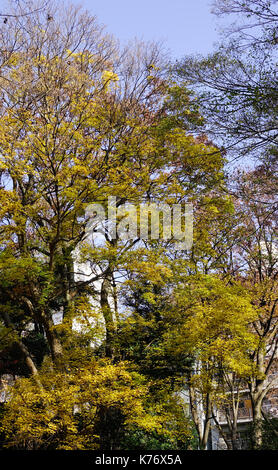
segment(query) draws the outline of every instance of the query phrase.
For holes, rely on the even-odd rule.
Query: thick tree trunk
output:
[[[29,370],[35,381],[40,388],[42,388],[42,385],[40,381],[38,371],[36,366],[34,362],[31,357],[29,352],[25,345],[20,341],[17,342],[18,346],[25,360],[25,362]]]
[[[109,304],[109,296],[111,285],[109,279],[105,278],[102,283],[100,300],[102,312],[104,317],[106,329],[106,353],[107,357],[113,357],[114,353],[113,339],[114,339],[116,329],[114,320],[113,313]]]
[[[33,303],[29,299],[25,299],[26,303],[28,303],[30,311],[35,321],[36,320],[43,326],[46,336],[50,350],[53,362],[58,363],[61,357],[62,357],[63,351],[61,343],[55,331],[55,326],[52,317],[52,313],[46,311],[40,307],[35,310]],[[33,283],[32,287],[32,291],[35,305],[39,305],[40,295],[36,286]]]
[[[200,444],[200,449],[202,450],[206,450],[207,448],[209,435],[211,428],[212,408],[211,398],[209,393],[207,393],[205,403],[206,401],[205,410],[205,417],[203,425],[203,433],[202,438]]]
[[[238,434],[236,429],[234,430],[232,430],[231,435],[232,450],[240,450],[241,448],[240,444],[238,440]]]
[[[263,419],[262,408],[262,402],[266,392],[265,384],[265,380],[256,379],[251,386],[250,392],[252,405],[253,419],[253,434],[252,438],[253,442],[253,447],[256,449],[260,449],[262,442],[262,423]]]
[[[253,433],[253,444],[255,449],[259,449],[261,447],[262,443],[262,425],[263,417],[261,408],[262,404],[262,398],[261,396],[257,397],[255,393],[255,395],[252,400],[253,404],[253,424],[254,428]]]
[[[257,357],[258,377],[253,380],[250,385],[250,392],[252,405],[253,419],[253,437],[252,435],[253,443],[253,447],[256,449],[260,449],[262,444],[262,423],[263,419],[262,408],[262,401],[266,394],[266,388],[267,382],[265,378],[259,378],[265,375],[265,355],[263,350],[259,350],[257,353]]]
[[[40,316],[45,332],[46,336],[49,346],[53,362],[59,362],[60,358],[61,358],[63,353],[63,349],[61,343],[54,330],[55,326],[52,319],[51,314],[47,315],[45,311],[41,311],[39,316]]]
[[[211,423],[210,418],[206,418],[204,423],[204,427],[202,437],[200,443],[200,450],[205,450],[207,449],[209,434],[211,426]]]
[[[37,384],[41,387],[41,383],[39,379],[38,369],[37,368],[27,348],[19,338],[16,342],[21,353],[25,361],[27,367],[30,372],[31,376],[33,376]],[[16,332],[16,330],[7,313],[3,313],[2,315],[4,322],[5,326],[12,329]]]

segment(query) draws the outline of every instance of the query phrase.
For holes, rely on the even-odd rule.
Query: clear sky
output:
[[[123,42],[125,42],[135,37],[146,40],[163,40],[165,45],[175,58],[180,58],[186,54],[197,53],[205,54],[211,51],[213,47],[213,43],[219,38],[217,30],[218,21],[215,16],[211,14],[211,0],[90,0],[71,0],[72,3],[81,5],[85,7],[93,14],[97,16],[99,23],[105,25],[108,31]]]

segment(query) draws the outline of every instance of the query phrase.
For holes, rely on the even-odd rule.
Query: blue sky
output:
[[[72,0],[72,3],[81,5],[85,7],[93,14],[97,16],[99,23],[104,24],[107,30],[123,42],[125,42],[135,37],[146,40],[163,40],[165,45],[169,50],[173,57],[180,58],[187,54],[196,53],[206,54],[213,49],[213,44],[219,37],[217,29],[218,20],[211,13],[211,0],[142,0],[138,1],[126,0]]]

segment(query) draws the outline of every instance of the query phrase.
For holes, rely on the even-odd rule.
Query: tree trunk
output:
[[[61,343],[55,331],[55,326],[52,317],[52,313],[46,311],[40,306],[36,311],[31,301],[29,299],[29,307],[32,313],[33,318],[36,319],[43,326],[46,336],[50,350],[53,362],[58,363],[61,357],[62,357],[63,351]],[[39,305],[40,298],[40,294],[37,288],[34,283],[31,286],[35,305]]]
[[[101,290],[101,294],[100,299],[101,307],[105,322],[106,330],[106,356],[112,358],[114,354],[114,350],[113,341],[115,333],[115,325],[113,317],[113,313],[109,304],[109,294],[111,286],[110,281],[106,278],[102,281]]]
[[[189,385],[189,391],[190,405],[192,418],[196,428],[199,440],[199,446],[200,450],[205,450],[207,447],[208,439],[211,426],[211,402],[209,394],[206,398],[206,404],[205,417],[202,416],[202,410],[200,410],[200,403],[198,403],[198,399],[196,395],[196,391],[192,385]],[[201,400],[201,397],[198,398]]]
[[[264,397],[266,393],[266,389],[264,388],[265,380],[256,379],[252,385],[251,383],[251,388],[250,392],[252,405],[253,419],[253,433],[252,437],[253,445],[254,449],[260,449],[262,444],[262,423],[263,419],[262,408],[262,402]]]
[[[42,386],[40,380],[39,381],[39,376],[37,368],[27,348],[19,338],[16,342],[21,353],[25,361],[26,365],[30,372],[30,373],[34,378],[36,382],[40,387]],[[10,319],[9,315],[6,312],[2,314],[5,326],[9,328],[12,328],[15,332],[16,330]]]
[[[60,358],[62,357],[63,351],[61,343],[54,330],[55,325],[54,324],[52,318],[43,311],[42,311],[40,315],[45,331],[50,350],[53,362],[59,362]]]
[[[255,449],[260,449],[262,444],[262,423],[263,419],[261,407],[262,403],[262,399],[263,398],[259,397],[253,401],[253,424],[254,428],[253,435],[253,444]]]

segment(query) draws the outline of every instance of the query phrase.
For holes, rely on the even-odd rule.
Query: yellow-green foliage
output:
[[[74,449],[98,448],[98,435],[96,435],[95,428],[100,410],[118,409],[122,417],[124,426],[136,425],[148,431],[156,430],[161,432],[163,419],[149,413],[146,408],[146,399],[148,392],[148,388],[143,377],[139,374],[130,370],[128,363],[121,363],[114,365],[106,359],[98,361],[94,361],[78,370],[69,370],[65,371],[53,370],[51,366],[45,364],[40,374],[41,388],[31,379],[24,378],[18,379],[11,393],[11,399],[5,404],[5,412],[1,430],[6,436],[6,446],[19,448],[42,449],[49,448],[73,450]]]
[[[176,326],[165,333],[165,340],[170,350],[174,353],[184,352],[193,356],[203,364],[202,371],[209,370],[211,376],[222,367],[242,375],[247,375],[252,372],[252,362],[249,355],[256,345],[256,338],[252,332],[251,325],[258,316],[258,312],[252,305],[250,295],[238,284],[234,283],[230,285],[213,276],[198,275],[190,277],[175,290],[173,310],[169,312],[169,327],[172,323]]]

